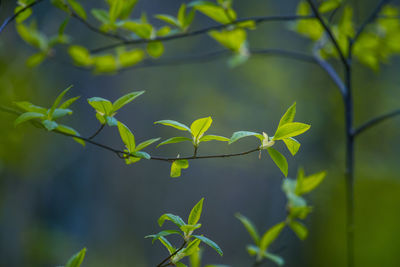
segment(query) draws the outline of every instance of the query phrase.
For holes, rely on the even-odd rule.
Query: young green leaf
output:
[[[200,240],[212,248],[221,256],[223,256],[223,252],[219,246],[213,241],[203,236],[195,235],[192,236],[199,240]]]
[[[218,31],[214,30],[209,32],[209,35],[219,43],[223,46],[233,51],[238,53],[241,51],[245,44],[247,39],[247,35],[245,30],[244,29],[236,28],[237,29],[229,30],[224,30]]]
[[[174,253],[176,250],[177,249],[173,246],[172,245],[165,237],[161,236],[159,239],[162,244],[166,247],[170,254],[170,255]]]
[[[297,153],[301,145],[297,140],[291,137],[287,138],[282,139],[288,149],[293,156]]]
[[[86,20],[87,16],[85,11],[81,4],[75,0],[67,0],[72,9],[75,11],[78,16],[85,20]]]
[[[266,149],[274,162],[285,176],[286,178],[288,174],[288,164],[286,159],[280,152],[275,149],[271,147],[270,147]]]
[[[258,133],[246,131],[237,131],[236,133],[235,131],[230,139],[229,144],[231,144],[237,141],[242,138],[250,136],[254,136],[257,137],[261,142],[264,138],[263,135]]]
[[[212,122],[212,118],[211,117],[207,117],[205,118],[201,118],[196,120],[191,124],[190,129],[195,141],[198,142],[198,141],[209,128],[211,126]]]
[[[174,234],[178,234],[178,235],[182,236],[181,232],[177,230],[165,230],[163,231],[162,231],[154,235],[149,235],[144,237],[147,238],[152,238],[152,243],[157,240],[161,237],[163,237]]]
[[[210,2],[202,1],[195,1],[197,2],[193,2],[190,6],[194,6],[195,9],[214,20],[220,23],[225,24],[232,22],[232,21],[236,20],[236,15],[235,11],[230,8],[226,10],[222,7],[216,4]]]
[[[299,239],[304,240],[307,238],[308,232],[307,228],[302,224],[299,222],[292,220],[291,222],[290,220],[289,226],[295,233],[298,237]]]
[[[71,56],[75,64],[79,66],[89,67],[89,66],[93,65],[94,62],[92,58],[88,49],[84,47],[76,45],[72,45],[74,46],[70,46],[68,50],[69,55]]]
[[[256,245],[259,245],[260,237],[256,228],[250,220],[246,217],[239,213],[236,213],[235,216],[238,220],[239,219],[250,235]]]
[[[143,142],[138,145],[137,144],[136,151],[137,151],[141,150],[150,145],[160,140],[160,138],[152,138],[154,139],[150,139]]]
[[[113,109],[113,105],[109,100],[99,97],[93,97],[88,99],[88,103],[101,115],[110,115]]]
[[[266,251],[271,243],[276,240],[276,239],[279,235],[285,226],[285,222],[282,222],[274,226],[267,231],[265,233],[261,238],[259,247],[261,252],[262,252]]]
[[[189,267],[187,265],[181,262],[176,262],[175,265],[177,267]],[[191,255],[194,253],[190,254]]]
[[[205,136],[201,137],[199,141],[202,142],[206,142],[216,140],[214,141],[218,141],[229,142],[230,140],[231,139],[222,136],[214,135],[203,135]]]
[[[57,119],[64,116],[69,115],[70,115],[74,112],[72,110],[68,109],[60,109],[58,108],[54,110],[52,117],[52,119]]]
[[[107,121],[107,125],[112,126],[110,127],[114,126],[117,126],[118,122],[113,116],[104,116],[105,118],[106,123]]]
[[[202,211],[204,198],[202,198],[192,209],[188,218],[188,224],[195,225],[199,221]]]
[[[180,227],[187,224],[179,217],[179,216],[167,213],[168,214],[164,214],[158,219],[158,223],[160,227],[163,225],[166,220],[172,221],[175,224]]]
[[[163,21],[176,27],[181,28],[181,24],[180,21],[176,20],[178,19],[174,17],[169,15],[159,14],[160,15],[155,15],[155,19],[156,18]]]
[[[65,133],[71,135],[80,136],[80,134],[74,129],[68,126],[60,124],[59,123],[56,129],[56,130],[62,133]],[[73,139],[78,143],[85,147],[85,141],[82,140],[82,139],[74,137]]]
[[[120,66],[125,67],[129,67],[137,64],[142,61],[145,57],[145,54],[143,50],[139,49],[134,49],[130,51],[123,51],[118,53],[118,59]]]
[[[115,112],[124,106],[132,101],[136,98],[143,94],[146,91],[139,91],[135,92],[132,92],[125,95],[117,99],[112,105],[112,112]]]
[[[151,156],[147,153],[143,151],[135,151],[131,153],[133,156],[137,158],[150,160],[151,158]]]
[[[14,125],[15,126],[16,126],[24,122],[34,119],[41,119],[45,117],[46,116],[40,113],[32,112],[27,112],[22,114],[15,120]]]
[[[65,109],[67,108],[77,100],[81,97],[79,96],[75,97],[74,97],[70,99],[69,99],[62,103],[59,107],[61,109]]]
[[[285,138],[293,137],[301,134],[307,131],[311,126],[307,124],[297,122],[287,123],[282,126],[278,128],[275,134],[273,139],[276,140],[281,140]]]
[[[338,8],[341,4],[342,0],[330,0],[322,2],[318,9],[321,14],[326,13],[334,10]]]
[[[187,137],[174,137],[170,138],[158,144],[157,147],[168,144],[177,143],[187,141],[192,142],[192,139]]]
[[[288,109],[285,113],[280,120],[278,127],[278,129],[282,126],[288,123],[289,123],[293,122],[296,112],[296,102],[294,102]]]
[[[86,248],[83,248],[81,251],[71,257],[66,264],[65,267],[80,267],[84,259],[86,252]]]
[[[175,128],[179,130],[191,132],[191,131],[189,127],[183,124],[176,121],[170,120],[162,120],[154,122],[154,124],[160,124],[168,126]]]
[[[15,105],[19,108],[27,112],[31,112],[38,113],[45,115],[47,115],[47,109],[39,106],[33,105],[32,103],[25,101],[22,101],[18,102],[14,102]]]
[[[174,178],[182,176],[181,175],[181,169],[187,169],[189,166],[189,164],[187,160],[176,160],[172,163],[171,168],[170,176]]]
[[[197,239],[192,240],[189,244],[188,244],[186,248],[182,250],[183,255],[188,256],[197,251],[199,246],[201,242],[201,240]]]
[[[267,252],[265,252],[264,255],[264,257],[272,261],[278,265],[279,266],[283,266],[285,263],[284,259],[281,257],[277,255]]]
[[[58,126],[58,125],[55,121],[47,120],[43,120],[42,123],[47,130],[50,131],[51,131],[57,128]]]
[[[158,41],[154,41],[149,43],[148,42],[147,48],[146,48],[149,55],[154,58],[159,58],[164,52],[164,46],[162,42]]]
[[[51,108],[50,109],[49,113],[49,117],[52,118],[52,116],[54,112],[54,111],[59,105],[62,99],[67,92],[71,89],[73,85],[70,86],[64,90],[63,91],[63,92],[58,95]]]
[[[314,189],[323,181],[326,176],[326,173],[327,172],[323,171],[303,178],[298,177],[298,180],[297,185],[295,191],[296,194],[300,195],[308,193]]]
[[[190,224],[186,224],[188,225],[184,225],[180,227],[181,231],[185,233],[185,235],[190,236],[193,231],[201,227],[203,225],[199,224],[192,225]]]
[[[135,140],[134,136],[127,126],[120,122],[118,122],[118,129],[122,140],[126,146],[129,152],[131,152],[135,151]]]

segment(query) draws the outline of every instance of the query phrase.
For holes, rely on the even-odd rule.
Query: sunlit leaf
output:
[[[288,174],[288,164],[286,159],[280,152],[275,149],[271,147],[270,147],[266,149],[274,162],[285,176],[286,178]]]
[[[223,252],[219,246],[213,241],[203,236],[195,235],[192,236],[195,237],[195,238],[200,240],[212,248],[221,256],[223,256]]]
[[[121,138],[123,142],[126,146],[130,153],[131,152],[135,151],[135,140],[134,136],[127,126],[120,122],[118,122],[118,128]]]
[[[291,137],[287,138],[282,139],[282,140],[285,144],[288,149],[293,156],[297,153],[301,145],[297,140]]]
[[[137,145],[136,150],[137,151],[141,150],[150,145],[160,140],[160,138],[152,138],[154,139],[150,139],[143,142]]]
[[[292,123],[287,123],[282,126],[278,128],[275,134],[273,139],[276,140],[280,140],[286,138],[293,137],[301,134],[307,131],[311,126],[307,124],[296,122],[290,122]]]
[[[179,130],[191,132],[190,128],[187,126],[183,124],[176,121],[170,120],[162,120],[154,122],[154,124],[160,124],[168,126],[173,127]]]
[[[187,141],[192,142],[192,139],[187,137],[174,137],[170,138],[158,144],[157,147],[168,144],[177,143]]]
[[[191,124],[190,128],[192,135],[197,142],[209,128],[211,126],[212,122],[212,118],[211,117],[207,117],[205,118],[201,118],[196,120]]]
[[[260,246],[259,244],[260,249],[262,252],[266,251],[272,242],[275,241],[285,226],[285,222],[282,222],[274,226],[267,231],[265,232],[260,241]]]
[[[260,237],[256,228],[252,222],[246,217],[239,213],[236,213],[235,215],[241,222],[252,238],[255,244],[258,245],[260,240]]]
[[[294,221],[290,221],[289,226],[296,234],[297,235],[299,239],[304,240],[307,238],[308,232],[307,228],[302,224],[300,222],[296,221],[292,220]]]
[[[187,169],[189,166],[189,164],[187,160],[176,160],[172,163],[171,168],[170,176],[174,178],[182,176],[181,175],[181,169]]]
[[[234,132],[231,138],[230,139],[229,144],[231,144],[242,138],[250,136],[254,136],[261,140],[262,141],[264,139],[263,135],[255,132],[245,131],[237,131],[239,132]]]
[[[202,198],[192,209],[188,218],[188,224],[195,225],[199,221],[202,211],[204,198]]]
[[[87,16],[85,11],[81,4],[78,1],[74,0],[67,0],[72,9],[73,9],[78,16],[85,20],[86,20]]]
[[[71,257],[66,264],[65,267],[80,267],[85,257],[86,252],[86,248],[83,248],[81,251]]]
[[[200,138],[200,142],[204,142],[216,140],[214,141],[220,141],[229,142],[230,140],[231,139],[222,136],[214,135],[204,135],[204,136]]]
[[[16,126],[22,123],[33,119],[36,119],[41,118],[39,119],[45,118],[45,115],[41,114],[42,113],[31,112],[27,112],[22,114],[15,120],[14,125]]]
[[[184,225],[185,225],[185,223],[182,219],[182,218],[176,215],[171,214],[167,213],[168,214],[164,214],[158,219],[158,223],[160,227],[163,225],[166,220],[172,221],[175,224],[180,227]]]

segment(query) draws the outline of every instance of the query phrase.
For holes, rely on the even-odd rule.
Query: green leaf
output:
[[[159,36],[166,36],[171,32],[171,28],[168,26],[164,26],[159,29],[157,31],[156,35]]]
[[[291,222],[290,220],[289,226],[295,233],[298,237],[299,239],[304,240],[307,238],[308,232],[307,228],[302,224],[299,222],[292,220]]]
[[[187,169],[189,166],[189,164],[187,160],[176,160],[172,163],[171,168],[170,176],[174,178],[182,176],[181,175],[181,169]]]
[[[160,124],[168,126],[173,127],[179,130],[191,132],[190,128],[187,126],[183,124],[176,121],[170,120],[162,120],[154,122],[154,124]]]
[[[75,97],[69,99],[62,103],[59,107],[59,109],[65,109],[67,108],[81,97],[79,96]]]
[[[119,16],[122,11],[124,3],[124,1],[122,0],[114,0],[109,2],[111,3],[111,4],[109,12],[110,21],[111,23],[115,23],[115,22]]]
[[[57,131],[71,135],[80,136],[80,134],[74,129],[68,126],[59,124],[58,125],[56,129]],[[85,147],[85,141],[82,140],[82,139],[74,137],[73,139],[78,143]]]
[[[118,55],[119,64],[123,67],[129,67],[137,64],[142,61],[145,57],[145,54],[143,50],[139,49],[135,49],[130,51],[119,52]]]
[[[174,137],[170,138],[158,144],[157,147],[168,144],[177,143],[187,141],[192,142],[192,139],[187,137]]]
[[[176,250],[166,238],[161,236],[159,239],[162,244],[166,247],[170,254],[174,253]]]
[[[272,242],[275,241],[285,226],[285,222],[282,222],[274,226],[267,231],[265,232],[260,241],[260,251],[262,252],[266,251]]]
[[[211,117],[207,117],[205,118],[201,118],[196,120],[192,123],[190,127],[191,133],[194,138],[197,144],[198,141],[209,128],[211,126],[212,122],[212,118]]]
[[[18,102],[14,102],[15,105],[19,108],[25,111],[30,112],[39,113],[45,115],[47,115],[47,109],[39,106],[33,105],[32,103],[25,101],[22,101]]]
[[[186,224],[188,225],[184,225],[180,227],[181,231],[183,231],[187,236],[191,235],[192,232],[197,229],[201,227],[203,225],[199,224],[192,225],[190,224]]]
[[[162,231],[154,235],[149,235],[144,237],[147,238],[152,238],[152,243],[157,240],[161,237],[168,236],[168,235],[177,234],[181,236],[183,235],[179,232],[181,231],[175,230],[165,230],[163,231]]]
[[[71,257],[66,264],[65,267],[80,267],[85,257],[86,252],[86,248],[83,248],[81,251]]]
[[[87,67],[93,65],[94,62],[90,54],[89,50],[84,47],[76,45],[74,45],[69,47],[68,52],[71,57],[76,65],[81,66]]]
[[[152,138],[154,139],[150,139],[143,142],[138,145],[137,144],[136,151],[139,151],[152,144],[155,142],[159,141],[161,139],[159,138]]]
[[[181,26],[182,25],[183,25],[185,21],[186,9],[186,4],[182,3],[180,7],[178,13],[177,18]]]
[[[202,250],[197,251],[196,253],[192,253],[189,258],[190,267],[201,267]]]
[[[272,261],[278,265],[279,266],[283,266],[284,264],[284,260],[280,256],[273,254],[270,253],[266,251],[261,251],[259,248],[259,247],[252,245],[248,245],[246,248],[248,252],[251,256],[260,255],[261,258],[266,258]]]
[[[33,9],[29,8],[27,9],[26,9],[22,12],[16,17],[16,21],[17,23],[21,23],[27,19],[32,15],[32,10]],[[14,10],[14,14],[18,13],[19,12],[24,8],[25,8],[25,4],[24,6],[17,6]]]
[[[329,0],[322,3],[321,4],[318,9],[321,14],[326,13],[334,10],[338,8],[341,4],[342,0]]]
[[[192,236],[195,237],[195,238],[200,240],[212,248],[221,256],[223,256],[223,252],[219,246],[213,241],[203,236],[195,235]]]
[[[288,149],[293,156],[297,153],[301,145],[297,140],[291,137],[287,138],[282,139]]]
[[[227,24],[235,20],[236,20],[236,15],[235,11],[230,8],[226,10],[222,7],[213,3],[204,1],[197,1],[193,3],[191,5],[192,7],[193,5],[195,9],[214,20],[223,24]]]
[[[278,127],[278,129],[282,126],[288,123],[289,123],[293,122],[296,112],[296,102],[294,102],[288,109],[285,113],[280,120]]]
[[[111,114],[113,109],[113,105],[109,100],[99,97],[93,97],[88,99],[88,103],[101,115],[109,115]]]
[[[283,266],[285,263],[284,259],[281,257],[277,255],[267,252],[264,253],[265,257],[266,258],[272,261],[278,265],[279,266]]]
[[[327,172],[324,171],[308,176],[304,178],[300,177],[298,177],[297,185],[295,191],[296,194],[300,195],[308,193],[314,189],[323,181],[326,176],[326,173]]]
[[[246,217],[239,213],[237,213],[236,212],[235,217],[239,219],[250,235],[256,245],[259,245],[260,237],[256,228],[252,222]]]
[[[301,134],[307,131],[311,126],[307,124],[296,122],[292,123],[287,123],[282,126],[278,128],[275,134],[273,139],[276,140],[281,140],[285,138],[293,137]]]
[[[58,119],[58,118],[68,115],[70,115],[74,112],[72,110],[68,109],[62,109],[58,108],[54,110],[52,117],[52,119]]]
[[[202,211],[204,198],[202,198],[192,209],[188,218],[188,224],[193,225],[197,224],[198,220],[199,221]]]
[[[93,8],[92,10],[91,8],[91,14],[98,20],[104,24],[109,24],[110,22],[110,18],[108,12],[106,10]]]
[[[250,136],[254,136],[261,140],[259,141],[263,141],[264,138],[263,135],[258,133],[246,131],[237,131],[236,133],[235,131],[230,139],[229,144],[231,144],[242,138]]]
[[[68,87],[59,94],[53,104],[49,112],[49,116],[51,119],[55,110],[60,104],[61,101],[64,96],[73,86],[74,85],[72,85]]]
[[[186,248],[182,250],[182,254],[186,256],[188,256],[198,251],[198,246],[199,246],[201,242],[202,241],[198,239],[194,239],[188,244]]]
[[[32,112],[27,112],[22,114],[15,120],[14,125],[15,126],[16,126],[22,123],[33,119],[37,119],[39,118],[41,119],[45,117],[46,116],[40,113]]]
[[[177,267],[189,267],[187,265],[181,262],[176,262],[175,265]],[[190,254],[193,255],[193,254],[194,253]]]
[[[113,116],[106,116],[108,115],[104,116],[107,123],[107,125],[112,126],[110,127],[114,126],[117,126],[118,122]]]
[[[26,62],[27,66],[32,68],[37,66],[41,64],[46,58],[47,57],[47,53],[45,52],[38,52],[40,53],[36,53],[29,57]]]
[[[141,38],[146,39],[150,39],[152,34],[153,29],[152,25],[151,25],[147,23],[140,23],[131,21],[127,21],[121,26],[126,29],[133,32]]]
[[[117,99],[112,105],[112,112],[114,112],[118,110],[135,99],[136,98],[144,93],[146,91],[139,91],[135,92],[132,92],[125,95]]]
[[[181,27],[181,25],[180,21],[178,21],[175,17],[168,15],[160,14],[155,16],[156,18],[179,28]]]
[[[182,218],[176,215],[174,215],[169,213],[165,213],[167,214],[163,214],[158,220],[158,223],[160,227],[163,225],[166,220],[172,221],[174,224],[180,227],[184,225],[186,225]]]
[[[118,69],[118,65],[114,55],[110,54],[104,54],[106,55],[95,56],[97,57],[92,57],[95,68],[94,71],[97,73],[110,73],[114,72]]]
[[[150,160],[151,158],[151,156],[147,153],[143,151],[135,151],[130,154],[134,155],[137,158],[145,159]]]
[[[286,159],[280,152],[275,149],[271,147],[270,147],[266,149],[274,162],[285,176],[286,178],[288,174],[288,164]]]
[[[118,129],[122,140],[125,145],[130,153],[134,151],[135,151],[135,140],[134,136],[127,126],[120,122],[118,122]]]
[[[23,40],[30,45],[40,50],[41,51],[47,51],[48,47],[48,40],[46,36],[37,30],[35,24],[32,23],[30,27],[28,27],[21,23],[22,24],[17,24],[16,28],[18,33]]]
[[[47,130],[50,131],[51,131],[57,128],[58,126],[58,125],[55,121],[47,120],[43,120],[42,123]]]
[[[147,46],[147,51],[150,56],[154,58],[159,58],[164,52],[164,46],[162,42],[160,41],[151,41],[153,42],[149,42]]]
[[[242,48],[246,41],[247,35],[245,30],[238,28],[232,30],[210,31],[209,35],[218,42],[225,47],[235,52],[239,52]]]
[[[85,11],[81,4],[75,0],[67,0],[72,9],[73,9],[78,16],[85,20],[86,20],[87,16]]]
[[[230,140],[231,139],[222,136],[214,135],[206,135],[202,137],[201,137],[199,141],[201,142],[214,141],[212,140],[220,141],[229,142]]]

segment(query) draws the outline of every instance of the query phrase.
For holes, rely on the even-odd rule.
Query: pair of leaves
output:
[[[129,154],[126,158],[125,160],[127,164],[130,164],[138,161],[143,158],[144,159],[148,159],[148,161],[151,157],[148,153],[141,151],[143,149],[157,141],[161,139],[159,138],[155,138],[147,140],[141,143],[136,146],[135,139],[134,135],[133,134],[127,126],[122,123],[118,121],[117,124],[120,135],[122,140],[126,147],[126,151],[125,152]]]
[[[281,232],[285,226],[285,222],[282,222],[274,226],[267,231],[261,236],[259,235],[257,230],[253,223],[247,218],[237,212],[236,216],[241,222],[252,238],[256,246],[251,245],[247,247],[248,251],[250,255],[257,255],[257,262],[265,258],[271,259],[279,265],[283,265],[284,262],[283,259],[276,255],[271,254],[267,251],[269,247],[278,237]]]
[[[110,126],[117,126],[117,121],[114,117],[119,109],[132,101],[136,98],[143,94],[146,91],[135,91],[137,92],[132,92],[125,95],[119,98],[113,103],[106,99],[99,97],[93,97],[88,99],[88,103],[96,110],[96,117],[101,124],[106,124]]]
[[[170,255],[176,252],[176,249],[165,237],[173,234],[182,236],[187,244],[185,248],[184,248],[171,258],[171,262],[178,266],[182,266],[177,263],[183,258],[197,252],[199,248],[200,243],[202,242],[208,245],[213,248],[216,252],[222,256],[224,254],[220,248],[216,243],[202,235],[193,235],[193,231],[201,227],[201,224],[198,223],[201,217],[203,206],[204,198],[202,198],[192,209],[188,217],[188,224],[180,217],[176,215],[168,213],[164,214],[158,219],[158,223],[161,228],[166,221],[170,221],[179,227],[180,231],[174,230],[166,230],[162,231],[157,234],[146,236],[146,238],[152,238],[154,243],[155,240],[159,240],[167,249],[169,251]]]
[[[191,134],[191,138],[183,137],[174,137],[166,140],[160,143],[157,147],[162,145],[187,141],[191,141],[195,147],[198,147],[201,142],[205,142],[214,140],[217,141],[229,141],[229,139],[225,137],[216,135],[204,135],[205,133],[210,127],[212,123],[212,117],[206,117],[195,120],[190,127],[186,126],[186,125],[176,121],[170,120],[164,120],[156,121],[155,124],[161,124],[167,126],[169,126],[182,131],[186,131]]]
[[[227,24],[232,22],[236,20],[237,18],[236,12],[232,9],[231,5],[231,1],[219,1],[219,4],[214,3],[206,1],[194,1],[189,5],[198,11],[202,13],[213,20],[222,24]]]
[[[191,9],[187,14],[187,11],[186,4],[182,4],[178,12],[177,17],[175,17],[168,15],[164,14],[160,14],[155,16],[156,18],[161,20],[180,29],[182,32],[186,32],[192,23],[194,19],[195,15],[195,9]]]

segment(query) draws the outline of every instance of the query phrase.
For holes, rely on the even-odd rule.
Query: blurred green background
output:
[[[221,263],[239,267],[251,265],[252,260],[244,249],[251,240],[233,213],[240,212],[253,220],[261,232],[285,218],[285,199],[281,189],[282,175],[266,154],[259,160],[256,154],[238,158],[194,161],[178,180],[169,177],[169,164],[144,160],[128,166],[113,154],[89,145],[85,148],[66,138],[39,130],[27,125],[13,128],[14,115],[0,113],[0,266],[55,266],[63,264],[72,255],[86,245],[88,252],[83,266],[92,267],[154,266],[168,254],[160,244],[153,245],[143,236],[160,231],[156,221],[161,214],[169,212],[186,217],[192,207],[201,197],[205,197],[202,232],[214,240],[225,250],[223,259],[207,247],[204,252],[204,264]],[[16,36],[14,25],[10,25],[0,36],[0,104],[10,106],[13,101],[28,100],[39,105],[49,106],[62,89],[74,84],[69,96],[81,95],[82,99],[73,105],[74,115],[63,121],[85,136],[92,134],[99,126],[92,109],[84,100],[95,95],[113,100],[130,91],[147,90],[145,94],[120,111],[117,117],[130,127],[138,140],[156,137],[168,138],[177,134],[173,129],[153,125],[154,120],[173,119],[187,124],[199,117],[212,116],[214,123],[209,133],[229,136],[236,130],[264,131],[272,134],[282,113],[297,100],[297,120],[312,124],[311,130],[299,138],[302,144],[300,152],[294,159],[282,148],[289,160],[289,176],[294,177],[298,166],[304,166],[308,174],[326,169],[328,177],[309,199],[315,209],[307,221],[311,236],[303,243],[287,228],[272,248],[287,260],[287,266],[345,266],[344,143],[343,105],[340,94],[327,76],[318,66],[282,58],[254,56],[242,66],[230,70],[225,58],[206,63],[131,70],[112,76],[96,76],[58,61],[47,61],[37,69],[26,68],[25,59],[34,52]],[[398,251],[400,244],[400,176],[399,151],[400,118],[395,118],[361,135],[356,144],[356,266],[400,266]],[[358,125],[372,117],[400,107],[400,61],[395,57],[377,73],[355,63],[354,73],[355,119]],[[250,33],[250,48],[278,48],[310,52],[310,43],[290,30],[287,23],[267,23]],[[297,1],[255,1],[236,1],[235,7],[240,17],[295,13]],[[165,57],[199,54],[220,49],[207,35],[167,42]],[[53,33],[66,15],[44,3],[35,7],[40,28]],[[141,0],[136,8],[135,14],[145,11],[150,15],[158,13],[174,14],[183,1],[173,0],[163,1]],[[84,29],[75,21],[71,21],[66,30],[77,41],[94,48],[108,41]],[[258,144],[251,138],[230,146],[217,143],[205,143],[198,152],[208,154],[241,151]],[[171,155],[191,153],[190,145],[177,144],[149,150],[153,155]],[[123,148],[116,128],[107,128],[97,137],[100,142]],[[0,8],[2,22],[12,11],[14,1],[5,1]],[[377,1],[363,1],[359,16],[364,17]],[[198,14],[194,28],[211,23],[204,17]],[[89,6],[97,1],[87,1],[83,3]]]

